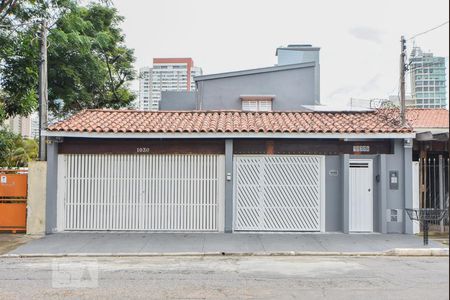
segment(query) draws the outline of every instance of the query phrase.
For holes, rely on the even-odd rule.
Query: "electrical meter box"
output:
[[[389,185],[390,189],[394,190],[398,190],[399,188],[399,172],[397,171],[389,171]]]

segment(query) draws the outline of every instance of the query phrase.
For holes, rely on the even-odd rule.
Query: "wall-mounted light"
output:
[[[408,138],[406,139],[404,139],[404,147],[407,148],[412,148],[413,144],[413,143],[412,139]]]

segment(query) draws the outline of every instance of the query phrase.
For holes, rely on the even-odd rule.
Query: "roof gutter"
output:
[[[220,133],[148,133],[122,132],[118,133],[106,132],[77,132],[55,131],[42,131],[42,135],[49,137],[61,137],[84,138],[114,138],[118,139],[131,138],[153,139],[184,138],[188,138],[197,139],[201,138],[205,139],[214,138],[225,138],[229,139],[242,138],[268,138],[301,139],[392,139],[415,138],[416,134],[412,132],[404,133],[257,133],[238,133],[234,132]]]

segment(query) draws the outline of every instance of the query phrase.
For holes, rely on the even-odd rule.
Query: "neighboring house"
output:
[[[433,135],[435,139],[442,137],[448,139],[449,127],[449,110],[443,108],[431,109],[421,109],[407,108],[407,119],[410,124],[418,134],[417,139],[419,141],[427,136],[423,134],[429,134]]]
[[[441,154],[445,160],[449,157],[449,147],[448,143],[449,139],[449,111],[446,109],[407,109],[407,120],[416,133],[416,138],[414,139],[413,158],[416,162],[420,159],[437,159]]]
[[[448,183],[449,175],[449,111],[446,109],[407,109],[407,116],[408,121],[416,133],[416,137],[413,144],[413,175],[414,194],[418,207],[427,208],[445,208],[448,203],[449,187]]]
[[[204,111],[165,111],[155,112],[116,110],[85,110],[66,120],[49,127],[45,133],[48,137],[48,176],[46,226],[47,232],[79,230],[115,230],[249,232],[359,232],[412,233],[412,223],[404,214],[404,207],[412,207],[411,183],[412,155],[412,139],[415,135],[409,127],[401,127],[386,111],[350,112]],[[237,100],[248,101],[239,93],[241,99],[230,98],[231,109],[239,108]],[[309,73],[308,67],[295,66],[292,70]],[[259,110],[267,110],[264,102],[257,105]],[[273,108],[281,98],[278,94],[273,100]],[[212,104],[204,102],[202,107],[218,108]],[[256,101],[269,101],[270,94],[265,96]],[[202,81],[223,79],[205,77]]]

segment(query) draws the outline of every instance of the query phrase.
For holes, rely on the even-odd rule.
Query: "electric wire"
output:
[[[445,25],[449,23],[449,21],[447,21],[439,25],[434,27],[427,30],[414,35],[410,38],[406,40],[408,41],[412,40],[419,36],[426,34],[439,28],[444,26]]]

